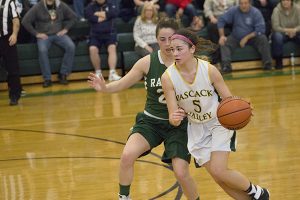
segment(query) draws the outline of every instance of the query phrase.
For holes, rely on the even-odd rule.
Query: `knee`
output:
[[[89,53],[92,55],[98,54],[99,52],[98,48],[96,46],[93,46],[89,47]]]
[[[267,39],[266,35],[262,34],[257,36],[259,43],[260,43],[264,45],[268,45],[268,37]]]
[[[185,9],[188,14],[195,14],[195,9],[193,5],[192,4],[188,4]]]
[[[38,49],[39,54],[48,54],[48,48],[45,46],[39,46]]]
[[[132,154],[128,152],[124,151],[121,156],[121,157],[120,161],[122,166],[124,167],[128,167],[133,165],[136,159],[133,155],[134,154]]]
[[[109,49],[107,50],[109,54],[116,54],[116,45],[111,45],[107,48]]]
[[[217,183],[223,182],[223,181],[225,177],[226,171],[227,170],[221,167],[215,166],[211,166],[210,169],[210,173],[211,175]]]
[[[283,40],[283,34],[279,32],[276,32],[272,33],[272,41],[276,43],[281,43]]]
[[[76,48],[74,43],[73,42],[69,42],[71,43],[68,43],[68,45],[66,49],[66,50],[71,52],[75,52],[75,48]]]
[[[187,167],[179,167],[181,168],[174,169],[174,172],[175,176],[179,182],[182,182],[190,177],[189,170]]]
[[[171,4],[166,4],[165,6],[165,10],[168,16],[171,17],[175,14],[176,10],[176,8]]]

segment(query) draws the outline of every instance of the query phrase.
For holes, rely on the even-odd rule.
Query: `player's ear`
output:
[[[196,46],[194,45],[193,44],[190,48],[190,53],[193,54],[194,54],[196,50]]]

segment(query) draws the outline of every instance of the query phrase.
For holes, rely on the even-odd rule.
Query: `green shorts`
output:
[[[143,113],[138,113],[136,117],[136,123],[133,127],[130,135],[134,133],[139,133],[147,140],[150,145],[150,150],[141,155],[142,156],[149,154],[153,148],[159,145],[164,141],[165,150],[161,160],[166,163],[171,163],[172,159],[176,157],[185,160],[189,163],[191,158],[190,154],[187,148],[187,118],[182,122],[180,126],[176,127],[171,125],[168,120],[161,120],[153,118],[148,116]]]

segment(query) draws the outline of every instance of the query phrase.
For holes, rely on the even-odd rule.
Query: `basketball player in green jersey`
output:
[[[232,96],[219,71],[209,63],[194,56],[195,52],[204,47],[203,43],[205,40],[199,38],[193,33],[185,29],[177,31],[171,38],[171,48],[175,61],[166,71],[162,76],[162,85],[164,90],[170,117],[170,123],[176,126],[180,125],[182,120],[187,116],[189,121],[188,126],[188,148],[191,154],[195,159],[198,165],[205,167],[210,174],[225,192],[233,198],[239,200],[269,200],[269,194],[268,190],[257,185],[253,185],[247,178],[238,171],[228,168],[228,160],[230,151],[235,150],[235,132],[222,127],[216,116],[216,112],[218,105],[218,93],[223,100]]]
[[[174,62],[170,46],[170,38],[178,28],[177,22],[173,19],[166,18],[159,21],[156,30],[156,35],[160,50],[144,57],[137,61],[130,71],[123,77],[120,80],[106,84],[102,76],[98,76],[92,73],[88,77],[88,82],[96,91],[110,93],[117,92],[128,88],[138,82],[144,77],[147,91],[147,98],[144,113],[137,113],[136,122],[128,139],[121,156],[119,175],[119,183],[120,189],[119,196],[119,200],[129,200],[130,186],[133,179],[134,167],[134,163],[140,156],[145,155],[150,152],[152,148],[164,143],[165,149],[162,159],[163,162],[171,162],[172,164],[175,176],[181,186],[186,197],[190,200],[195,200],[199,199],[195,183],[192,178],[189,172],[189,164],[190,158],[187,147],[187,136],[186,131],[187,125],[186,121],[177,127],[170,125],[168,119],[168,112],[161,84],[161,76],[168,66]]]

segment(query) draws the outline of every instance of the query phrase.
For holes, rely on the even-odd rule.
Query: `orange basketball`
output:
[[[240,129],[244,127],[250,122],[252,114],[252,110],[250,106],[250,103],[238,97],[230,97],[220,102],[220,103],[217,109],[217,116],[219,121],[221,125],[228,129],[232,130],[236,130]]]

